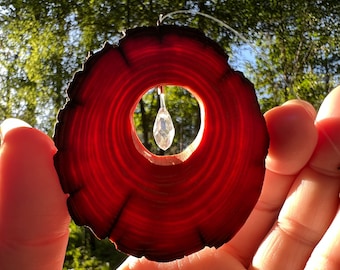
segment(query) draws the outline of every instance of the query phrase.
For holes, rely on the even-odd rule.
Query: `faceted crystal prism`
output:
[[[165,106],[164,99],[164,94],[160,94],[161,100],[161,105],[156,117],[153,128],[153,134],[155,141],[159,148],[160,148],[165,151],[166,150],[170,147],[173,141],[175,133],[175,129],[170,115]]]

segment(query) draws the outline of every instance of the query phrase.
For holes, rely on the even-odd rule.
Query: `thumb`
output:
[[[1,126],[1,136],[2,142],[0,152],[0,269],[4,270],[13,269],[62,269],[69,232],[68,227],[70,219],[66,205],[66,195],[62,192],[57,175],[54,168],[53,159],[56,149],[51,139],[46,135],[18,119],[7,119]]]

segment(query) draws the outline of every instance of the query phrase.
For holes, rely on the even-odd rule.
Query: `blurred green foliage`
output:
[[[66,254],[64,266],[64,270],[70,269],[79,270],[104,270],[115,269],[127,256],[117,251],[112,243],[107,240],[98,240],[92,233],[89,229],[82,227],[77,226],[73,221],[70,225],[70,235],[69,242]]]

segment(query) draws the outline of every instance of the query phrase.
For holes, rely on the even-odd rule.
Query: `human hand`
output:
[[[273,109],[265,114],[271,141],[269,152],[266,163],[267,169],[261,197],[246,223],[231,241],[218,249],[208,248],[177,261],[161,264],[131,257],[118,269],[140,270],[165,269],[173,270],[226,269],[236,270],[241,269],[303,269],[306,264],[306,269],[340,269],[340,229],[340,214],[338,214],[340,175],[337,171],[340,161],[340,136],[336,136],[340,131],[340,93],[340,86],[326,98],[314,125],[315,111],[308,103],[300,101],[290,101],[282,106]],[[2,128],[3,143],[1,147],[0,162],[0,269],[61,269],[67,243],[69,218],[66,207],[66,197],[62,192],[53,165],[53,156],[55,149],[51,140],[40,132],[29,128],[9,129],[5,124]]]

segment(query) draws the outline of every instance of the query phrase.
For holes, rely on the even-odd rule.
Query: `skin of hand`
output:
[[[206,248],[182,259],[167,263],[158,263],[139,258],[129,257],[118,270],[174,270],[229,269],[236,270],[253,269],[278,270],[321,269],[336,270],[340,269],[340,216],[339,209],[340,165],[340,86],[327,96],[317,115],[310,103],[298,100],[292,100],[267,112],[265,116],[271,141],[266,163],[266,173],[262,191],[259,200],[247,221],[231,241],[219,248]],[[47,136],[19,121],[11,127],[12,121],[7,119],[1,127],[0,181],[0,269],[61,269],[67,243],[69,218],[66,206],[66,197],[61,190],[57,176],[53,166],[53,156],[56,150],[52,142]]]
[[[20,269],[31,270],[62,269],[68,239],[70,218],[66,206],[66,196],[62,191],[53,163],[53,156],[56,150],[52,140],[48,136],[17,119],[7,119],[1,125],[0,172],[0,270],[13,270]]]

